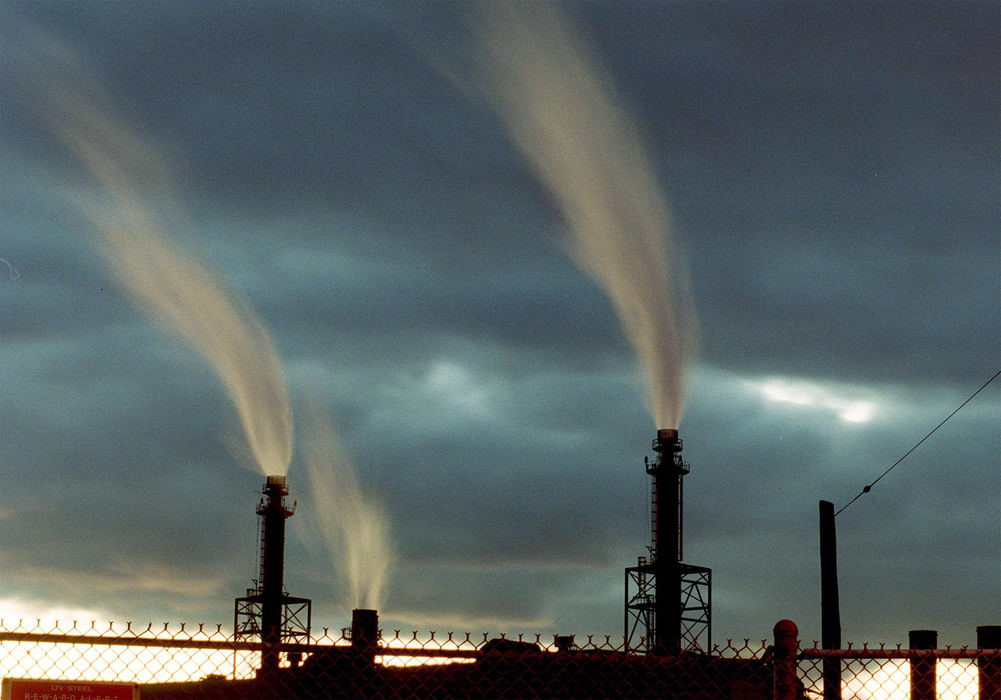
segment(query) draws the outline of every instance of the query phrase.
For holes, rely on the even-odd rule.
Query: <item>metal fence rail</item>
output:
[[[862,649],[841,650],[806,649],[801,652],[798,673],[808,695],[825,698],[823,661],[833,659],[840,662],[840,690],[830,696],[841,698],[870,698],[874,700],[896,698],[935,698],[939,700],[975,699],[979,697],[998,697],[996,693],[980,693],[978,661],[983,662],[990,658],[1001,659],[1001,652],[966,648],[917,651],[902,649]],[[933,670],[935,680],[929,682],[926,678],[924,687],[916,689],[911,685],[915,675],[911,668],[922,665]]]
[[[729,641],[706,654],[684,654],[678,657],[625,652],[625,640],[609,637],[493,637],[489,635],[382,632],[367,646],[352,638],[351,629],[325,630],[305,643],[281,644],[277,671],[261,672],[263,642],[239,640],[219,625],[180,625],[48,624],[20,621],[10,626],[0,618],[0,677],[61,680],[66,682],[109,681],[138,684],[141,698],[294,698],[347,697],[406,698],[491,697],[784,698],[951,698],[1001,700],[1001,652],[996,649],[909,649],[883,646],[827,650],[799,646],[795,625],[785,620],[775,627],[773,644]],[[837,672],[838,689],[829,682],[832,663]]]
[[[776,679],[776,697],[793,698],[803,693],[808,697],[877,700],[903,699],[918,700],[1001,700],[1001,651],[998,647],[999,626],[978,627],[978,647],[945,648],[939,649],[924,643],[937,635],[932,631],[924,630],[911,632],[909,649],[899,644],[889,648],[884,643],[873,649],[867,645],[857,648],[825,650],[816,646],[799,649],[798,640],[793,640],[796,663],[794,673],[801,690],[780,695],[779,688],[783,683]],[[776,634],[776,647],[780,638]]]

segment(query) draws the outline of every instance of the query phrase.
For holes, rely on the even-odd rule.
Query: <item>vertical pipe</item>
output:
[[[821,500],[819,504],[819,518],[821,581],[822,645],[822,649],[839,649],[841,645],[841,630],[836,547],[836,531],[834,507],[832,502]],[[841,660],[837,658],[824,658],[823,663],[823,684],[825,700],[838,700],[841,696]]]
[[[980,700],[1001,700],[1001,657],[996,656],[978,658],[978,684]],[[996,652],[1001,648],[1001,626],[997,625],[977,627],[977,646],[979,650],[992,650]]]
[[[919,658],[911,657],[910,662],[910,678],[911,700],[936,700],[936,670],[937,660],[934,655],[923,655]],[[937,645],[937,630],[911,630],[908,635],[909,639],[909,649],[914,650],[934,650]]]
[[[773,699],[778,700],[795,700],[799,697],[798,688],[798,628],[792,620],[780,620],[773,628],[774,645],[773,650]]]

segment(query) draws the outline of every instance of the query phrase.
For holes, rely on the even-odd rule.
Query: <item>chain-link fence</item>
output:
[[[424,634],[382,631],[370,639],[349,628],[312,635],[307,643],[281,644],[274,668],[262,667],[265,644],[238,639],[220,626],[79,624],[6,623],[0,619],[0,678],[43,679],[76,684],[48,694],[36,685],[7,685],[11,700],[103,700],[115,697],[103,686],[85,682],[110,681],[135,685],[141,698],[466,698],[470,697],[633,698],[960,698],[1001,700],[1001,651],[976,649],[915,650],[896,648],[825,650],[800,647],[795,635],[780,638],[778,625],[773,644],[729,641],[706,654],[663,655],[626,653],[624,640],[610,637],[493,637],[487,634]]]
[[[916,630],[909,633],[909,647],[879,645],[878,649],[865,645],[856,649],[850,644],[844,649],[821,650],[814,641],[813,647],[800,648],[796,627],[790,620],[776,623],[774,654],[775,699],[790,700],[804,696],[827,699],[893,700],[1001,700],[1001,626],[977,627],[977,648],[935,648],[936,632],[931,630]]]
[[[528,697],[771,698],[772,673],[765,644],[725,644],[712,653],[674,657],[624,653],[624,640],[609,637],[493,637],[487,634],[426,634],[382,631],[372,643],[363,643],[348,629],[322,632],[303,644],[282,644],[276,669],[261,669],[264,645],[256,641],[239,641],[219,626],[122,625],[24,623],[9,625],[0,620],[0,675],[7,678],[56,679],[63,681],[114,681],[139,684],[142,698],[278,697],[285,698],[355,697],[408,698]],[[100,695],[91,698],[26,696],[17,700],[96,700]]]
[[[933,698],[940,700],[975,700],[979,698],[1001,700],[1001,675],[996,671],[1001,652],[993,650],[968,649],[913,650],[883,645],[877,648],[835,650],[807,649],[801,651],[797,672],[809,697],[856,698],[868,700],[920,699]],[[824,690],[829,686],[835,686],[827,695]],[[829,680],[832,667],[835,678]]]

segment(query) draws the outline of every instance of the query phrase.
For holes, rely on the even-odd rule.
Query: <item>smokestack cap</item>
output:
[[[652,448],[654,451],[662,454],[667,453],[681,453],[683,446],[682,442],[678,436],[678,430],[673,428],[662,428],[657,430],[657,436],[652,442]]]
[[[268,475],[264,486],[263,493],[273,495],[287,496],[289,492],[286,475]]]

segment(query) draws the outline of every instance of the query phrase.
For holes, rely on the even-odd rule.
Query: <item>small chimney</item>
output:
[[[378,647],[379,638],[378,633],[378,611],[371,609],[353,609],[352,614],[351,641],[352,648],[369,664],[373,664]]]

